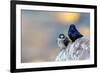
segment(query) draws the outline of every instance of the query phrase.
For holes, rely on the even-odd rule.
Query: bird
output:
[[[68,37],[67,37],[63,34],[59,34],[59,37],[57,38],[57,42],[60,49],[66,49],[66,48],[70,41],[69,41]]]
[[[73,42],[79,38],[83,37],[83,35],[79,32],[74,24],[71,24],[68,31],[68,35],[72,42]]]
[[[66,54],[67,56],[66,50],[68,47],[70,43],[70,41],[68,37],[63,34],[59,34],[59,36],[57,38],[57,43],[60,50],[60,51],[56,58],[56,61],[63,61],[67,60]]]

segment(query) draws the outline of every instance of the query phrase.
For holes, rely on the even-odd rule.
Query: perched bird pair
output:
[[[76,28],[74,24],[70,25],[68,32],[68,36],[67,38],[64,34],[60,34],[58,38],[57,37],[58,42],[57,42],[60,49],[61,49],[57,57],[56,56],[56,61],[60,61],[75,60],[82,60],[89,59],[90,53],[90,41],[88,37],[84,37]]]
[[[79,38],[83,37],[83,35],[82,34],[80,34],[80,32],[76,28],[74,24],[71,24],[68,31],[68,37],[65,36],[64,34],[60,34],[59,37],[57,39],[58,40],[58,45],[60,47],[60,49],[63,49],[66,48],[67,46],[68,45],[71,39],[72,42],[73,42]],[[70,37],[68,38],[68,37]],[[70,38],[70,40],[69,39]]]

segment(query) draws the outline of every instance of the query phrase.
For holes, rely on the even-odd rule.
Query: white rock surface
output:
[[[56,59],[56,61],[61,61],[74,60],[84,60],[89,59],[90,55],[90,41],[88,37],[84,37],[77,39],[75,42],[71,43],[70,42],[66,49],[61,49],[61,50]]]

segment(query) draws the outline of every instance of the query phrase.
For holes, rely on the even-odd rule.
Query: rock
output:
[[[56,61],[61,61],[74,60],[84,60],[89,59],[90,55],[90,39],[87,37],[82,37],[76,40],[74,41],[76,42],[69,43],[66,49],[62,49],[58,55],[56,59]]]

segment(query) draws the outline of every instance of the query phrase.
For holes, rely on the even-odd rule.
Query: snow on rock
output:
[[[56,61],[61,61],[74,60],[84,60],[89,59],[90,55],[90,41],[88,37],[84,37],[77,39],[75,42],[71,43],[70,42],[66,49],[62,49],[58,55],[56,59]]]

